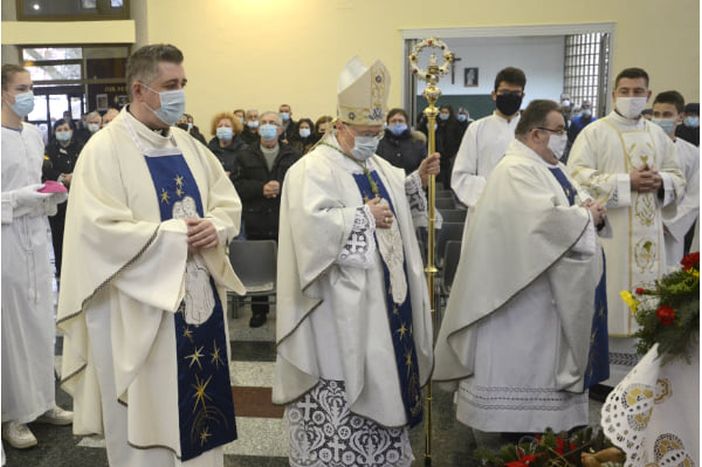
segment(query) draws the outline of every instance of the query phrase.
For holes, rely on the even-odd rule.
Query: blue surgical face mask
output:
[[[217,128],[216,129],[216,135],[218,139],[223,140],[232,140],[233,136],[233,129],[230,127],[219,127]]]
[[[260,126],[259,130],[259,134],[263,140],[267,141],[271,141],[277,138],[277,134],[278,126],[268,123],[267,123]]]
[[[310,136],[311,134],[311,130],[308,128],[300,128],[299,130],[299,134],[301,138],[306,138]]]
[[[699,127],[699,117],[697,116],[686,116],[684,120],[684,124],[689,127],[695,128]]]
[[[351,152],[353,157],[359,160],[364,161],[368,159],[373,155],[374,155],[379,143],[380,138],[377,136],[355,136],[354,141],[354,147]]]
[[[248,128],[253,129],[255,129],[259,127],[259,123],[258,120],[248,120],[246,124]]]
[[[70,130],[66,130],[68,131],[57,131],[55,134],[56,139],[60,142],[67,142],[71,140],[73,132]]]
[[[676,123],[674,119],[656,118],[652,118],[650,122],[657,124],[663,129],[665,133],[671,136],[673,135],[675,131]]]
[[[161,105],[158,109],[153,109],[147,105],[148,108],[164,123],[169,126],[173,126],[183,116],[185,108],[185,94],[183,89],[168,91],[156,91],[145,84],[143,85],[152,92],[158,93]]]
[[[403,134],[408,128],[407,124],[403,123],[394,123],[396,124],[392,124],[388,127],[392,134],[396,136],[399,136]]]
[[[445,121],[449,119],[449,114],[447,113],[440,113],[439,115],[439,119],[443,121]]]
[[[286,122],[290,120],[290,113],[288,112],[280,112],[280,117],[283,122]]]
[[[468,118],[467,119],[467,115],[463,114],[459,114],[458,113],[457,118],[460,122],[466,122]]]
[[[31,113],[34,107],[34,96],[32,91],[28,91],[15,95],[15,103],[11,107],[15,114],[22,118],[26,117],[30,113]]]

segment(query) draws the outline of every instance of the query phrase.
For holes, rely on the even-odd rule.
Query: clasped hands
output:
[[[192,254],[196,253],[201,248],[211,248],[216,247],[219,243],[219,238],[216,229],[210,220],[199,218],[189,218],[185,220],[187,227],[187,236],[188,252]]]
[[[631,190],[642,193],[656,192],[662,187],[662,178],[659,173],[655,168],[649,168],[647,164],[641,169],[633,169],[630,173]]]
[[[597,227],[601,226],[604,222],[606,218],[606,214],[607,210],[603,205],[590,199],[588,199],[582,203],[581,206],[589,210],[592,216],[594,224]]]

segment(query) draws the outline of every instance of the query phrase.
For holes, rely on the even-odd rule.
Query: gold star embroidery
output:
[[[199,404],[202,405],[202,409],[206,410],[206,399],[212,400],[210,396],[206,394],[206,389],[212,377],[211,375],[206,381],[201,380],[198,375],[195,375],[196,383],[197,384],[191,385],[195,390],[195,394],[192,396],[195,400],[193,412],[195,412]]]
[[[190,363],[189,367],[192,367],[194,363],[197,363],[200,370],[202,370],[202,366],[200,360],[200,358],[204,356],[202,352],[204,346],[200,346],[202,347],[195,349],[195,352],[185,357],[185,359],[190,359]]]
[[[209,427],[205,427],[204,430],[201,431],[200,436],[200,443],[202,447],[207,441],[207,439],[213,435],[209,432]]]
[[[161,202],[163,202],[169,205],[170,199],[168,192],[164,189],[162,187],[161,198]]]
[[[398,304],[393,304],[393,314],[399,314],[399,309],[397,305]]]
[[[409,367],[413,366],[412,365],[412,355],[411,351],[407,351],[405,355],[405,365]]]
[[[220,364],[224,365],[224,363],[221,358],[220,351],[218,347],[216,342],[213,342],[213,351],[211,354],[212,360],[211,358],[211,363],[213,363],[218,369]]]
[[[183,333],[183,337],[184,337],[192,341],[192,332],[191,330],[187,325],[184,329]]]
[[[181,197],[182,198],[185,193],[179,186],[177,189],[176,187],[176,192],[177,196]]]
[[[184,184],[183,177],[179,175],[175,177],[175,181],[176,185],[178,188],[182,188],[183,184]]]
[[[408,328],[404,325],[406,324],[402,323],[401,326],[396,332],[398,332],[401,340],[408,331]]]

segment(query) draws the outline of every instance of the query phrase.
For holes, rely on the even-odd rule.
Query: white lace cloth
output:
[[[343,381],[320,380],[319,384],[299,400],[287,406],[285,416],[289,426],[289,462],[292,467],[329,467],[362,466],[409,467],[414,459],[407,427],[388,428],[350,412],[345,393]]]
[[[601,413],[601,423],[605,433],[615,445],[625,452],[627,459],[625,465],[633,467],[683,466],[691,467],[699,464],[699,358],[697,345],[690,364],[679,358],[666,364],[658,358],[657,343],[607,397]]]
[[[348,266],[366,269],[371,268],[373,256],[376,250],[376,244],[374,236],[375,226],[375,220],[368,206],[365,205],[357,209],[352,230],[337,259],[337,263],[342,266]]]

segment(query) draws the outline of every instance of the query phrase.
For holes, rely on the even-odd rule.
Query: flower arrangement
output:
[[[633,314],[640,328],[634,335],[638,340],[637,352],[642,355],[648,352],[655,343],[659,344],[658,351],[667,361],[682,356],[689,360],[692,350],[691,345],[698,338],[699,318],[699,252],[694,252],[684,257],[681,262],[681,269],[664,276],[650,287],[637,287],[633,294],[629,291],[622,291],[620,295]]]
[[[623,460],[623,454],[617,449],[613,447],[600,428],[595,430],[591,427],[587,427],[569,436],[565,433],[556,434],[549,428],[544,434],[535,436],[525,436],[516,444],[505,445],[497,453],[481,447],[475,451],[474,455],[479,465],[497,467],[571,467],[611,465],[620,465]]]

